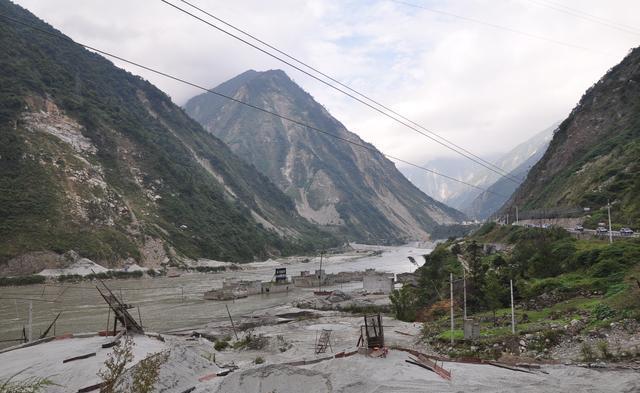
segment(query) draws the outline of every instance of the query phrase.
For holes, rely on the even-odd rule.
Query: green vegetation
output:
[[[85,276],[74,274],[57,276],[57,280],[60,282],[78,281],[99,279],[103,280],[112,279],[142,278],[144,274],[142,271],[133,271],[129,272],[123,271],[106,271],[108,272],[95,273],[91,273]]]
[[[222,351],[229,347],[229,342],[227,341],[221,340],[217,340],[214,345],[214,349],[217,351]]]
[[[0,286],[20,286],[25,285],[40,284],[46,282],[46,277],[38,275],[28,275],[30,276],[7,277],[0,277]]]
[[[472,345],[483,346],[483,352],[472,356],[498,356],[501,351],[493,351],[494,346],[518,352],[518,338],[511,335],[511,319],[509,281],[513,279],[517,330],[519,334],[529,334],[529,349],[542,352],[559,343],[567,329],[576,329],[573,333],[608,326],[611,322],[627,318],[634,318],[640,321],[640,291],[635,279],[640,276],[640,239],[629,239],[612,242],[577,240],[560,228],[541,229],[487,224],[470,236],[461,240],[450,240],[437,246],[431,254],[425,256],[425,263],[417,271],[419,283],[418,288],[406,287],[390,296],[397,318],[410,321],[417,320],[425,322],[422,336],[434,345],[446,347],[451,337],[449,315],[449,273],[454,275],[455,339],[462,339],[462,273],[460,260],[467,264],[469,270],[466,276],[468,314],[480,323],[481,333],[480,340]],[[467,347],[463,345],[453,351],[458,356],[470,355]],[[499,253],[485,242],[502,245]],[[582,357],[589,358],[588,350],[585,346]],[[599,351],[603,358],[607,348],[599,347]]]
[[[42,392],[53,386],[60,386],[53,383],[49,378],[29,377],[19,380],[17,377],[23,372],[19,372],[4,380],[0,380],[0,393],[37,393]]]
[[[193,258],[205,257],[220,260],[244,262],[279,254],[301,254],[338,244],[332,235],[322,232],[296,214],[294,203],[264,176],[234,155],[225,144],[207,132],[172,102],[168,96],[143,79],[115,67],[107,60],[76,45],[13,23],[2,23],[0,27],[0,206],[0,264],[26,252],[47,250],[62,253],[72,249],[97,262],[114,262],[129,258],[141,261],[140,249],[147,237],[163,239],[180,254]],[[63,113],[79,123],[82,135],[95,147],[96,152],[79,154],[69,145],[47,132],[31,131],[23,111],[42,113],[49,104],[55,104]],[[53,29],[19,6],[3,1],[0,5],[0,13],[20,19],[57,34]],[[253,220],[252,214],[258,214],[278,228],[286,228],[297,236],[281,236]],[[86,177],[98,177],[106,186],[94,186]]]

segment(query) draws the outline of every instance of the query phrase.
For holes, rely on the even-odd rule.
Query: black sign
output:
[[[275,271],[275,278],[276,282],[282,281],[286,281],[287,279],[287,277],[286,268],[276,268]]]

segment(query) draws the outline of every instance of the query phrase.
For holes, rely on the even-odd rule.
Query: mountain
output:
[[[414,167],[404,166],[399,169],[407,178],[421,190],[435,199],[457,209],[469,202],[478,195],[480,191],[476,189],[463,184],[432,173],[427,172]],[[483,168],[471,161],[460,156],[454,157],[440,157],[425,162],[423,166],[441,173],[446,174],[456,179],[478,185],[482,184],[485,178],[476,176]],[[491,158],[499,158],[497,156]]]
[[[348,130],[281,70],[259,72],[250,70],[218,86],[213,90],[311,125],[370,148],[365,149],[224,99],[210,93],[197,96],[189,100],[184,107],[187,112],[213,134],[225,141],[234,152],[252,164],[295,201],[297,211],[311,221],[357,241],[396,242],[411,239],[425,239],[433,228],[440,224],[454,223],[464,218],[463,214],[429,197],[416,188],[379,151]]]
[[[0,273],[33,272],[44,267],[63,263],[60,255],[70,250],[103,264],[116,265],[127,259],[150,266],[181,257],[250,261],[284,253],[300,252],[325,245],[332,239],[296,213],[294,203],[267,178],[233,154],[227,146],[189,117],[162,92],[148,82],[117,67],[104,58],[69,41],[2,19],[0,23]],[[0,0],[0,13],[26,22],[53,34],[61,34],[26,10],[6,0]]]
[[[545,152],[555,130],[559,124],[554,124],[516,147],[502,157],[500,161],[502,168],[507,168],[517,164],[517,166],[508,174],[511,179],[517,180],[517,182],[504,177],[499,178],[484,191],[477,196],[473,201],[462,209],[469,217],[481,220],[488,218],[491,214],[497,211],[509,198],[526,177],[530,169],[538,162]]]
[[[591,207],[591,219],[596,221],[606,218],[606,209],[602,210],[609,199],[612,203],[612,216],[615,223],[640,228],[640,48],[635,48],[617,65],[608,71],[596,84],[589,88],[567,118],[559,126],[546,152],[537,164],[532,168],[524,182],[501,211],[508,212],[518,206],[521,211],[538,208]]]
[[[484,193],[480,190],[445,178],[409,167],[404,167],[400,170],[417,186],[426,193],[433,196],[438,200],[463,212],[471,218],[484,218],[501,206],[507,198],[493,198],[491,193]],[[509,197],[517,185],[494,172],[464,157],[458,156],[447,158],[439,158],[428,161],[424,166],[479,187],[488,188],[497,183],[495,187],[499,189]],[[506,153],[487,156],[483,158],[493,163],[507,173],[517,174],[523,179],[526,174],[525,168],[529,168],[535,161],[532,157],[540,157],[549,142],[552,133],[559,124],[555,124],[515,147]]]

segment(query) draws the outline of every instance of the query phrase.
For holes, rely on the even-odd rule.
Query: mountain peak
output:
[[[236,154],[248,161],[269,178],[283,191],[294,199],[297,211],[304,217],[320,225],[328,226],[351,239],[361,241],[396,242],[403,240],[424,240],[436,225],[455,222],[464,218],[461,213],[435,201],[412,185],[381,152],[365,150],[308,129],[220,98],[212,94],[204,94],[192,98],[185,106],[185,110],[206,129],[226,142]],[[255,73],[250,79],[239,76],[218,86],[214,90],[359,143],[365,144],[357,135],[350,132],[283,71],[275,69]]]

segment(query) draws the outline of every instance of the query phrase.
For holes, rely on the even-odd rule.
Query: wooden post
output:
[[[108,309],[108,313],[106,326],[105,331],[107,336],[108,336],[109,328],[110,316],[110,312],[111,308],[109,306]]]
[[[453,289],[453,275],[454,274],[450,273],[450,309],[451,329],[451,334],[450,341],[453,346],[454,340],[454,320]]]
[[[510,280],[510,284],[511,300],[511,307],[512,327],[512,334],[515,334],[515,322],[514,303],[513,288],[513,284],[512,280]]]
[[[237,341],[238,339],[237,332],[236,332],[234,324],[227,305],[225,304],[226,309],[231,323],[234,334],[236,338]]]

